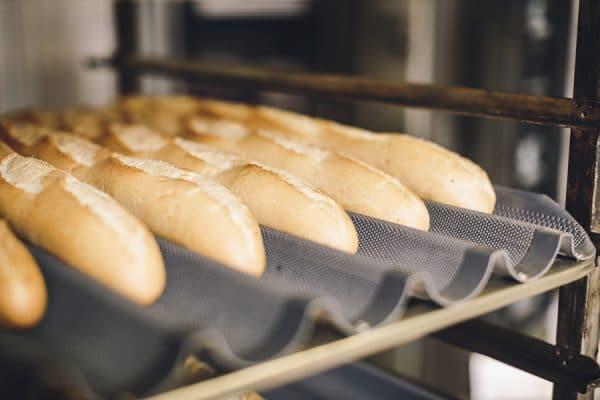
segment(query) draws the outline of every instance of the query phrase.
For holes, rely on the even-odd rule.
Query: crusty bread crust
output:
[[[45,312],[47,301],[47,293],[43,276],[37,264],[25,246],[14,235],[4,220],[0,220],[0,321],[4,324],[14,328],[26,328],[35,325],[41,318]]]

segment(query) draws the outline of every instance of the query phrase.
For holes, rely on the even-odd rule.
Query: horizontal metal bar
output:
[[[276,71],[267,69],[217,64],[207,62],[148,57],[131,57],[124,60],[92,60],[91,66],[105,65],[109,63],[115,67],[133,72],[163,75],[193,80],[210,84],[233,86],[330,97],[377,101],[413,107],[419,107],[443,110],[465,115],[518,120],[531,123],[583,128],[600,128],[600,102],[575,100],[566,98],[545,97],[461,87],[447,87],[410,83],[400,83],[348,76]]]
[[[552,382],[584,394],[600,380],[600,367],[594,359],[580,354],[571,352],[565,348],[554,346],[541,340],[476,319],[465,322],[435,333],[433,336],[448,343],[470,351],[486,355]]]

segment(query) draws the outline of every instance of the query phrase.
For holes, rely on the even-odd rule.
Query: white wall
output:
[[[81,104],[103,104],[114,98],[116,92],[114,74],[107,69],[97,70],[88,70],[83,63],[89,56],[109,56],[114,48],[114,35],[112,21],[112,2],[103,0],[2,0],[0,4],[0,112],[27,106],[34,106],[48,108]]]

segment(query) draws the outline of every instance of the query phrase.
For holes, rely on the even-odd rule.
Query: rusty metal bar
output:
[[[597,180],[600,154],[600,129],[571,129],[566,206],[573,216],[587,229],[599,249],[600,214],[597,208],[599,189]],[[583,279],[560,288],[557,340],[557,345],[569,351],[583,354],[597,359],[598,350],[600,315],[600,273],[596,271]],[[600,3],[596,0],[580,0],[579,5],[574,91],[574,97],[579,101],[596,101],[600,99]],[[579,395],[567,387],[555,384],[553,398],[557,400],[592,399],[593,393]]]
[[[136,56],[132,56],[114,62],[109,60],[94,60],[90,65],[97,66],[109,63],[118,68],[136,72],[140,74],[154,74],[186,79],[209,84],[269,90],[326,97],[379,101],[412,107],[419,107],[443,110],[466,115],[519,120],[530,123],[585,128],[600,128],[600,102],[584,99],[575,101],[568,98],[545,97],[461,87],[447,87],[410,83],[397,83],[351,76],[288,72],[241,66],[223,65],[207,62]]]

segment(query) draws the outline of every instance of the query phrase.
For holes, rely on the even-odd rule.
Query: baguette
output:
[[[14,235],[5,221],[0,220],[0,321],[6,325],[15,328],[26,328],[35,325],[41,318],[45,312],[47,301],[47,294],[43,276],[37,264],[27,249]]]
[[[34,244],[49,252],[125,297],[140,304],[150,304],[158,298],[164,289],[166,277],[162,257],[153,236],[139,221],[124,210],[109,196],[42,161],[20,156],[2,144],[0,154],[0,216],[6,219],[15,231]]]
[[[130,155],[167,161],[179,167],[191,170],[220,182],[246,203],[261,224],[346,252],[355,253],[358,247],[357,233],[349,217],[339,205],[323,193],[288,173],[248,161],[231,153],[221,151],[180,138],[166,138],[141,125],[113,124],[99,142],[114,151]]]
[[[476,164],[457,154],[428,141],[407,135],[395,134],[376,134],[372,132],[328,121],[274,108],[261,106],[254,107],[214,100],[198,100],[200,112],[217,118],[232,119],[258,129],[266,129],[284,137],[342,152],[378,168],[397,178],[424,199],[488,213],[493,211],[495,204],[495,193],[487,174]]]
[[[188,132],[185,136],[197,142],[219,147],[265,164],[288,171],[321,189],[348,210],[426,231],[429,225],[429,214],[421,199],[404,186],[396,179],[366,164],[336,152],[290,140],[284,139],[265,130],[251,130],[236,122],[198,116],[188,119]]]
[[[434,143],[408,135],[385,133],[378,134],[332,122],[318,119],[310,119],[301,115],[266,107],[257,107],[253,124],[263,127],[268,127],[287,136],[307,142],[321,145],[327,148],[338,150],[371,164],[397,177],[424,199],[491,214],[494,208],[496,198],[493,187],[485,171],[471,161]]]
[[[111,152],[86,140],[68,134],[50,133],[42,136],[30,146],[22,146],[21,153],[42,159],[109,194],[135,215],[147,224],[153,232],[198,253],[214,259],[242,272],[256,276],[261,275],[265,267],[265,252],[258,223],[245,205],[225,188],[214,181],[159,161],[136,159]],[[19,137],[19,126],[7,130],[15,137]]]

